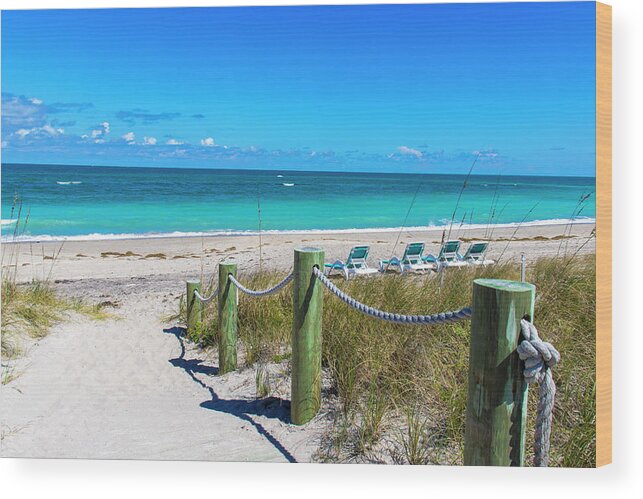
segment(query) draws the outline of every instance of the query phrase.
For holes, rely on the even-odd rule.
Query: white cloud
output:
[[[157,139],[154,137],[144,137],[144,145],[156,145],[157,143]]]
[[[397,149],[400,154],[405,155],[415,156],[417,159],[422,158],[423,155],[421,151],[405,146],[401,146],[397,148]]]
[[[21,96],[17,96],[3,92],[2,95],[2,133],[8,135],[15,132],[20,129],[29,130],[33,128],[41,127],[48,122],[45,106],[34,104],[31,100]]]
[[[171,138],[165,142],[168,145],[180,145],[184,144],[184,142],[177,140],[173,138]]]
[[[64,129],[60,128],[56,128],[46,123],[43,127],[36,127],[29,129],[21,128],[23,129],[19,129],[14,133],[22,139],[30,135],[34,137],[40,137],[49,136],[53,137],[64,134]]]
[[[134,132],[129,132],[125,134],[120,137],[129,143],[133,143],[135,140],[135,136]]]
[[[200,140],[200,142],[202,146],[207,147],[211,147],[215,146],[215,141],[213,137],[208,137]]]
[[[59,135],[64,133],[64,129],[60,128],[55,128],[48,124],[41,127],[41,131],[42,130],[52,136],[54,136]]]
[[[40,99],[33,97],[34,98],[30,98],[29,100],[32,104],[39,105],[43,104],[43,101]]]
[[[98,138],[102,136],[110,133],[110,124],[107,122],[103,122],[98,125],[98,128],[93,129],[91,132],[91,137],[94,138]]]

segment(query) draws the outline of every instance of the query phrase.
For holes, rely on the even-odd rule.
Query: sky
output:
[[[2,11],[2,162],[23,163],[272,169],[427,173],[466,173],[476,157],[475,173],[595,176],[595,5],[591,2],[455,4],[357,6],[129,9]]]

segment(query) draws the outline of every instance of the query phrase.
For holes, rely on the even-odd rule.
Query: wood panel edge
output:
[[[602,466],[612,462],[612,224],[612,56],[612,6],[596,2],[596,194],[597,221],[596,226],[596,297],[597,301],[596,310],[596,466]]]

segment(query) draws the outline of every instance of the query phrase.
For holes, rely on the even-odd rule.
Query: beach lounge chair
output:
[[[370,268],[367,263],[367,259],[370,248],[369,246],[357,246],[352,248],[346,261],[346,262],[338,260],[331,264],[325,264],[326,275],[328,276],[335,270],[342,272],[347,280],[348,279],[357,275],[370,275],[378,272],[378,270],[374,268]]]
[[[488,244],[487,242],[481,242],[477,243],[472,243],[467,250],[463,258],[466,263],[474,265],[489,265],[495,263],[493,260],[489,260],[485,259],[485,254],[487,250]]]
[[[442,244],[438,258],[430,254],[424,257],[423,260],[430,263],[435,263],[438,267],[442,266],[447,267],[462,267],[467,266],[467,263],[459,252],[460,246],[461,245],[460,241],[452,240],[453,241],[448,241]]]
[[[388,268],[399,269],[400,273],[404,273],[406,271],[429,271],[437,269],[437,263],[425,261],[423,257],[425,245],[421,242],[417,242],[407,244],[402,258],[393,257],[389,260],[380,260],[379,264],[381,272],[385,272]]]

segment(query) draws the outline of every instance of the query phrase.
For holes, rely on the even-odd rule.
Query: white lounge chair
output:
[[[389,260],[380,260],[379,264],[381,272],[385,272],[388,268],[399,269],[400,273],[404,273],[406,271],[419,271],[417,272],[436,270],[437,268],[437,264],[433,262],[425,261],[423,257],[425,245],[421,242],[416,242],[407,244],[402,258],[393,257]]]
[[[424,261],[434,263],[439,266],[450,267],[463,267],[467,266],[467,263],[459,252],[461,243],[457,240],[451,240],[453,241],[448,241],[442,244],[438,258],[432,255],[428,255],[423,258]]]
[[[370,268],[367,263],[367,259],[370,248],[369,246],[357,246],[352,248],[346,261],[338,260],[331,264],[325,264],[326,275],[330,276],[334,269],[343,273],[345,278],[348,279],[357,275],[370,275],[378,272],[378,270],[374,268]]]
[[[488,246],[488,242],[480,242],[471,244],[463,257],[464,261],[469,264],[474,265],[490,265],[495,263],[495,260],[485,259],[485,254],[487,250]]]

